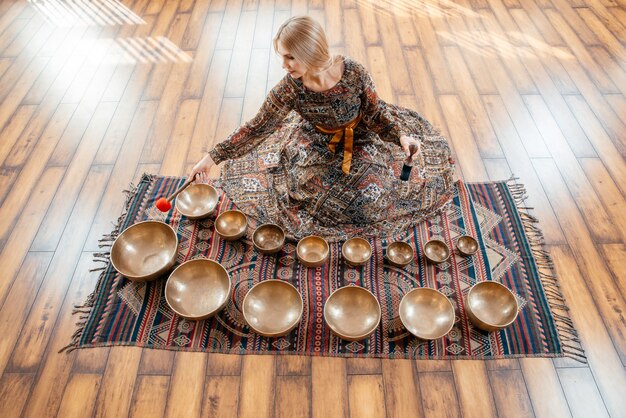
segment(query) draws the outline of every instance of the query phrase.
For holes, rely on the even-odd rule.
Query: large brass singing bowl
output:
[[[354,286],[347,286],[336,290],[330,295],[325,304],[324,309],[324,319],[333,333],[345,340],[354,341],[365,339],[375,331],[379,324],[381,319],[381,309],[379,303],[373,294],[365,288]]]
[[[513,323],[517,318],[519,306],[517,300],[514,295],[508,288],[501,284],[493,281],[484,281],[476,284],[471,287],[467,295],[465,309],[471,322],[477,327],[486,331],[495,331],[505,328]]]
[[[131,281],[142,282],[154,280],[172,268],[176,260],[178,245],[178,238],[175,231],[168,225],[162,222],[154,221],[145,221],[133,225],[124,230],[116,239],[111,249],[111,263],[116,270]]]
[[[392,265],[398,267],[403,267],[411,263],[414,257],[414,251],[411,245],[401,241],[391,242],[387,247],[386,252],[387,261]]]
[[[185,189],[177,196],[175,205],[177,210],[183,215],[190,219],[200,219],[212,215],[216,210],[219,199],[219,195],[216,189],[210,185],[201,183],[197,183],[189,186]]]
[[[254,231],[252,239],[254,247],[261,253],[270,254],[278,252],[283,248],[285,240],[285,234],[283,230],[280,226],[273,224],[262,224]]]
[[[477,240],[470,236],[465,235],[458,238],[457,243],[457,249],[459,253],[465,256],[470,256],[477,252],[478,248],[478,244]]]
[[[217,218],[215,222],[215,228],[218,234],[225,240],[236,240],[242,237],[246,234],[247,224],[247,217],[243,212],[236,210],[230,210],[221,213]]]
[[[434,263],[441,263],[445,261],[450,257],[451,253],[450,248],[443,241],[439,240],[429,240],[424,246],[424,254],[426,258],[430,261]]]
[[[448,334],[454,325],[455,317],[455,313],[453,305],[446,296],[434,289],[430,288],[416,288],[405,295],[402,299],[399,308],[399,315],[402,323],[409,332],[419,338],[425,340],[432,340],[440,338]]]
[[[287,334],[297,326],[301,319],[304,305],[301,295],[294,286],[281,280],[266,280],[255,285],[250,289],[244,298],[243,305],[243,311],[244,319],[255,332],[265,337],[277,337]]]
[[[231,290],[231,280],[228,273],[221,264],[209,259],[194,259],[186,262],[177,267],[171,274],[167,281],[165,288],[165,298],[171,309],[180,316],[194,320],[201,320],[211,317],[221,310],[227,303]]]
[[[355,237],[348,240],[342,245],[342,255],[348,264],[355,266],[363,265],[372,257],[372,248],[368,241],[362,238]]]
[[[323,265],[329,257],[329,246],[326,240],[320,237],[312,235],[301,239],[297,245],[296,251],[299,261],[306,267],[317,267]]]

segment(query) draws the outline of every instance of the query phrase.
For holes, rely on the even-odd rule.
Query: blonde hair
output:
[[[318,22],[308,16],[294,16],[285,21],[278,30],[273,42],[275,51],[278,51],[278,41],[286,48],[294,58],[301,62],[310,70],[314,72],[322,72],[332,67],[334,61],[329,52],[328,43],[324,30]]]

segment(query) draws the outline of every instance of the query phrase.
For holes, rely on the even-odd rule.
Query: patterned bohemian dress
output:
[[[242,211],[260,222],[280,225],[292,240],[313,234],[324,237],[331,242],[344,240],[354,236],[390,237],[405,234],[408,227],[441,210],[452,196],[454,167],[448,143],[427,121],[414,111],[386,103],[377,96],[372,79],[363,66],[347,57],[340,57],[344,63],[344,71],[339,82],[329,90],[318,92],[310,90],[299,80],[287,75],[272,89],[257,115],[208,152],[215,163],[226,161],[217,184]],[[400,135],[414,136],[421,142],[421,152],[416,159],[409,181],[400,181],[399,176],[405,156],[399,143]]]

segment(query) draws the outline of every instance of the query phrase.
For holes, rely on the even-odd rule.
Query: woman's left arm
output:
[[[420,142],[415,138],[409,135],[395,119],[392,115],[386,102],[380,99],[376,91],[374,82],[368,71],[361,65],[357,63],[357,68],[360,74],[360,79],[362,83],[361,105],[362,107],[362,118],[367,128],[378,134],[381,139],[388,142],[392,142],[401,147],[407,157],[410,155],[410,147],[413,143],[418,147],[418,151],[412,155],[414,159],[420,150]]]

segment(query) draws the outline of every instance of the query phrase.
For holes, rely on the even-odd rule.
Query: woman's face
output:
[[[282,62],[282,68],[288,72],[292,78],[297,79],[303,76],[307,71],[306,66],[291,55],[290,51],[285,48],[279,40],[277,44],[277,51],[281,58]]]

